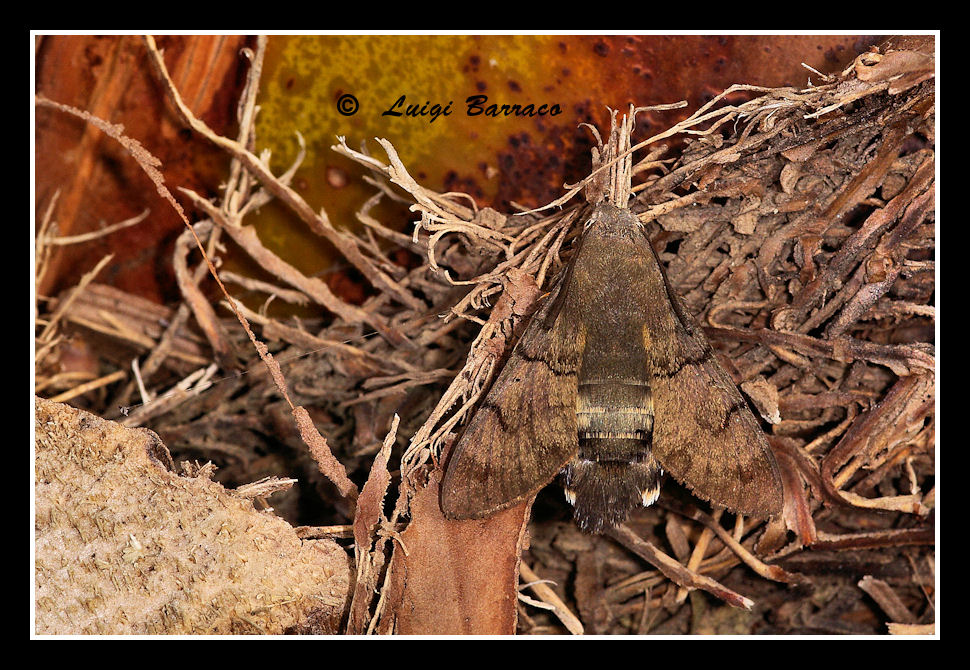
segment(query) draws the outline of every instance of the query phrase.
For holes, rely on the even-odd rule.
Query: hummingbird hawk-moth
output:
[[[700,497],[739,513],[766,517],[782,511],[783,491],[780,473],[765,436],[731,378],[720,366],[706,337],[671,288],[640,220],[630,210],[603,200],[593,209],[572,260],[554,282],[548,296],[532,317],[492,387],[452,449],[441,485],[441,508],[449,519],[482,518],[534,495],[560,472],[579,527],[594,533],[623,522],[635,508],[652,504],[659,496],[662,473],[667,472]]]

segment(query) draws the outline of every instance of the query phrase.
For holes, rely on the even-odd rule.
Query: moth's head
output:
[[[591,215],[585,224],[585,231],[596,235],[625,237],[642,234],[643,225],[637,217],[629,209],[618,207],[608,201],[602,201],[595,206]]]

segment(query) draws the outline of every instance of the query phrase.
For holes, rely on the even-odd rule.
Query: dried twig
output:
[[[521,575],[525,583],[520,588],[528,587],[534,592],[541,602],[546,604],[556,615],[571,634],[578,635],[583,634],[583,626],[579,619],[574,615],[554,591],[524,562],[520,562],[519,566]]]
[[[624,524],[616,528],[610,530],[607,534],[656,567],[666,576],[678,585],[693,589],[699,588],[708,592],[733,606],[749,610],[755,605],[753,601],[725,587],[709,577],[690,571],[679,563],[659,550],[651,543],[641,538]]]

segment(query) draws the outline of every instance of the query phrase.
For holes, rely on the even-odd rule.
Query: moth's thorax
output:
[[[642,344],[642,322],[630,318],[630,314],[641,312],[647,307],[646,300],[663,288],[663,278],[659,268],[652,258],[645,258],[643,252],[644,245],[649,243],[639,223],[631,213],[623,212],[621,216],[595,220],[587,232],[577,253],[572,270],[575,285],[583,285],[584,291],[572,290],[566,295],[567,312],[578,317],[590,332],[586,333],[587,345],[598,342],[604,346],[622,346],[629,349],[632,344]]]
[[[643,225],[633,213],[626,209],[621,209],[607,203],[601,203],[594,210],[586,226],[586,237],[599,237],[617,239],[627,239],[634,241],[643,239]]]

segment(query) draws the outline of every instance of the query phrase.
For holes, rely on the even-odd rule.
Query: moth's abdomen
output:
[[[652,504],[659,494],[662,470],[651,454],[651,441],[653,425],[653,410],[649,386],[608,381],[609,382],[580,383],[577,398],[578,454],[564,468],[566,496],[574,506],[574,517],[583,530],[596,532],[623,522],[635,507]]]

